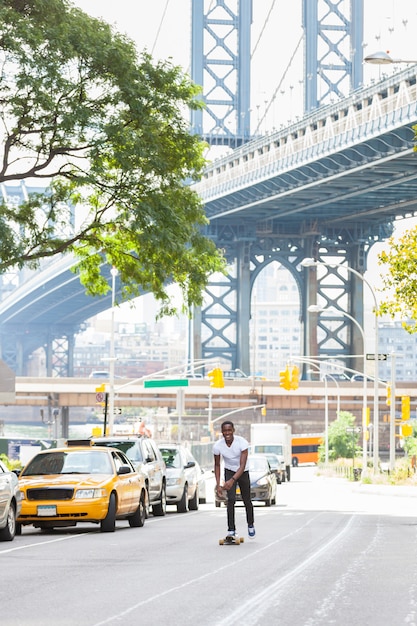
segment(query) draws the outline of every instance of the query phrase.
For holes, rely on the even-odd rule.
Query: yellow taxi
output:
[[[20,534],[23,525],[32,525],[37,528],[44,529],[73,526],[81,522],[99,523],[101,532],[114,532],[116,520],[128,520],[130,527],[140,527],[144,525],[148,503],[144,476],[136,470],[124,453],[117,449],[102,447],[91,447],[90,442],[68,441],[66,447],[46,450],[35,455],[20,473],[19,483],[22,499],[21,511],[17,519],[16,533]]]

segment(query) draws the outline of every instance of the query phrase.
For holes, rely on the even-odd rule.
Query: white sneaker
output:
[[[236,535],[236,531],[230,530],[228,531],[226,536],[229,537],[235,537]]]

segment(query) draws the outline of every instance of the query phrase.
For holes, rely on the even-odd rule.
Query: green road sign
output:
[[[144,380],[144,388],[168,387],[187,387],[189,383],[188,379],[163,379],[159,380]]]

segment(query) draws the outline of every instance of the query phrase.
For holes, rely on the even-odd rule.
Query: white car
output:
[[[178,512],[185,512],[188,510],[198,510],[199,502],[199,484],[202,474],[200,466],[189,450],[184,445],[168,443],[170,444],[160,444],[159,447],[166,466],[166,495],[167,505],[172,504],[176,504]]]
[[[21,495],[17,475],[8,469],[4,463],[0,461],[0,541],[10,541],[14,539],[16,532],[16,517],[20,514],[21,506]]]

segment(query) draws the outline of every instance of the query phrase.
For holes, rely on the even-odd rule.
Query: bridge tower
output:
[[[207,109],[192,112],[191,124],[194,132],[201,135],[210,145],[226,145],[232,147],[237,147],[251,138],[250,122],[250,31],[252,16],[252,0],[192,0],[192,68],[191,75],[194,82],[203,87],[203,98]]]
[[[250,83],[252,0],[192,0],[192,41],[191,74],[193,81],[201,87],[206,109],[192,112],[191,121],[192,131],[199,134],[211,145],[224,145],[236,147],[252,138],[250,122]],[[303,26],[305,35],[304,56],[304,111],[307,113],[332,100],[346,96],[351,91],[361,87],[363,78],[363,0],[303,0]]]
[[[336,298],[334,285],[329,285],[329,277],[319,281],[316,271],[296,270],[301,258],[314,256],[324,262],[337,257],[339,266],[348,265],[361,274],[366,270],[366,257],[370,247],[369,238],[362,238],[360,243],[347,232],[344,240],[328,238],[318,252],[317,241],[321,234],[316,232],[280,237],[268,232],[259,239],[252,226],[230,222],[227,227],[218,229],[217,224],[208,232],[225,251],[231,264],[229,276],[213,279],[207,289],[207,303],[197,317],[194,326],[194,355],[203,358],[228,358],[231,367],[250,372],[249,333],[251,292],[255,278],[269,262],[278,261],[293,274],[299,287],[302,310],[304,354],[359,354],[363,348],[358,328],[345,318],[334,332],[334,319],[322,319],[321,326],[326,338],[317,346],[317,330],[306,308],[319,295],[332,305],[348,312],[363,326],[363,283],[357,276],[333,269],[331,273],[338,288]],[[191,127],[212,145],[238,146],[250,139],[250,36],[252,0],[222,0],[212,1],[196,0],[193,4],[192,39],[192,79],[202,86],[206,110],[194,113]],[[345,96],[362,85],[363,0],[302,0],[304,34],[304,107],[306,113]],[[354,368],[353,361],[346,364]]]
[[[304,110],[306,114],[320,106],[347,96],[350,92],[362,86],[363,78],[363,0],[303,0],[303,25],[305,34],[304,93]]]

